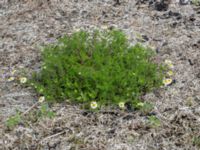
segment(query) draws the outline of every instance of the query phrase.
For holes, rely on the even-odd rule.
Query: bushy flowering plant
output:
[[[77,103],[86,104],[88,107],[97,108],[104,106],[116,105],[118,107],[125,107],[128,102],[133,107],[139,100],[140,96],[162,85],[163,73],[163,67],[151,60],[154,55],[153,51],[149,48],[144,47],[138,44],[131,46],[123,32],[118,30],[112,30],[96,31],[98,30],[91,32],[81,31],[74,33],[71,35],[60,38],[56,44],[46,46],[42,52],[42,65],[39,73],[34,73],[31,82],[32,85],[40,95],[44,96],[46,101],[53,102],[61,102],[66,100],[72,103]]]

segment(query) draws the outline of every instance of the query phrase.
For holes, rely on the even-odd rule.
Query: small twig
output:
[[[67,131],[63,131],[58,133],[57,133],[44,138],[44,139],[41,140],[41,142],[45,141],[46,140],[60,135],[65,133]]]
[[[22,114],[23,115],[25,115],[34,108],[40,103],[38,102],[33,105]]]

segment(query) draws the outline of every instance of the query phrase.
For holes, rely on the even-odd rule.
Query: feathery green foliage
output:
[[[197,6],[199,6],[200,4],[200,0],[192,0],[192,4],[193,4]]]
[[[131,46],[123,32],[118,30],[104,31],[97,31],[90,32],[82,31],[71,34],[73,35],[62,37],[57,44],[46,46],[42,53],[42,67],[40,73],[34,73],[31,83],[39,94],[44,95],[49,102],[61,102],[67,100],[72,103],[79,103],[88,105],[91,101],[96,101],[99,106],[108,106],[117,104],[121,102],[129,103],[134,106],[139,100],[140,96],[162,85],[163,71],[163,67],[153,62],[151,58],[155,55],[150,48],[146,48],[138,44]]]

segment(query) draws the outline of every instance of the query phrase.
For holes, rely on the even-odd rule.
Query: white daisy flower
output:
[[[21,77],[20,79],[20,83],[24,84],[25,83],[27,82],[27,78],[25,77]]]
[[[165,62],[165,63],[169,68],[173,69],[174,67],[174,66],[171,60],[166,59]]]
[[[108,29],[108,26],[104,25],[103,26],[102,24],[101,29],[106,30]]]
[[[44,96],[40,96],[42,97],[39,97],[38,101],[41,103],[45,101],[45,97]]]
[[[74,28],[74,32],[80,32],[81,30],[81,28]]]
[[[172,76],[174,74],[173,71],[171,71],[171,70],[167,72],[167,75]]]
[[[165,60],[165,64],[171,64],[173,62],[171,60],[167,59]]]
[[[92,101],[90,105],[92,109],[96,109],[98,106],[97,102],[93,101]]]
[[[166,87],[167,86],[171,84],[173,80],[170,78],[167,78],[163,79],[163,83]]]
[[[15,80],[15,78],[14,77],[10,77],[10,79],[9,77],[7,81],[10,82]]]
[[[123,108],[121,109],[125,108],[125,103],[123,102],[119,102],[119,104],[118,104],[120,108]]]

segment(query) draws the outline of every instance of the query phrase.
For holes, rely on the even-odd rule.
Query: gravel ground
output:
[[[32,1],[4,0],[0,2],[0,128],[0,149],[6,149],[21,150],[30,149],[34,150],[39,149],[44,150],[49,149],[54,150],[198,150],[200,143],[200,7],[192,5],[180,5],[175,2],[171,3],[166,11],[160,11],[152,5],[148,4],[147,0],[121,0],[119,5],[112,0],[47,0],[42,2],[38,0]],[[31,124],[27,126],[20,125],[16,127],[12,131],[8,131],[4,125],[4,121],[10,116],[16,113],[16,109],[24,112],[29,108],[37,101],[37,97],[31,89],[21,87],[16,81],[8,82],[7,79],[13,75],[13,70],[17,70],[14,76],[16,77],[20,76],[22,71],[29,73],[34,70],[39,68],[40,64],[40,47],[45,44],[55,42],[57,38],[65,34],[69,34],[76,30],[81,28],[89,30],[98,27],[106,27],[111,28],[115,27],[124,30],[132,43],[141,42],[145,45],[149,45],[155,48],[157,53],[157,58],[161,63],[166,59],[172,60],[174,64],[174,83],[170,86],[161,88],[145,96],[143,100],[153,103],[155,106],[153,112],[161,122],[161,126],[156,128],[150,127],[146,116],[139,112],[108,111],[96,113],[87,113],[75,106],[64,104],[59,104],[52,106],[52,110],[56,112],[56,117],[52,119],[43,119]],[[194,144],[193,138],[199,137],[199,143]],[[139,35],[143,36],[142,42]]]

